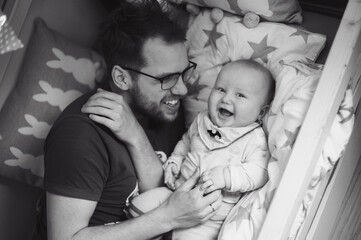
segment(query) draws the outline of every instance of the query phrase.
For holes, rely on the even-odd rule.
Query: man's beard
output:
[[[170,117],[168,117],[161,111],[156,103],[152,101],[141,92],[137,84],[134,84],[132,90],[131,88],[132,102],[133,107],[134,107],[143,114],[151,118],[151,119],[158,120],[164,122],[170,122],[174,121],[177,116],[177,115]]]

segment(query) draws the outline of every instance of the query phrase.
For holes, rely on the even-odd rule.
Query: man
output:
[[[141,192],[162,185],[162,170],[161,163],[154,150],[161,156],[169,155],[183,132],[183,120],[179,112],[181,98],[188,92],[184,83],[195,67],[194,63],[188,62],[184,41],[184,31],[170,20],[169,16],[162,11],[162,7],[156,0],[145,0],[130,4],[123,0],[120,9],[111,14],[102,26],[100,43],[110,73],[107,91],[100,90],[94,95],[85,95],[74,102],[64,111],[54,124],[46,140],[45,147],[45,182],[47,213],[47,239],[148,239],[170,231],[171,229],[189,227],[203,222],[210,218],[220,206],[221,201],[220,192],[215,192],[204,196],[202,187],[197,185],[198,172],[172,195],[169,200],[153,211],[136,218],[128,220],[124,211],[131,197],[137,192],[138,186]]]

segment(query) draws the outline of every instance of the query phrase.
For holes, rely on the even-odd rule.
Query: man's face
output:
[[[160,81],[156,79],[139,74],[137,80],[133,81],[133,85],[131,90],[132,96],[132,104],[150,117],[167,122],[173,121],[177,117],[180,104],[180,99],[184,97],[187,93],[187,89],[181,77],[172,89],[162,90]],[[189,64],[185,47],[183,43],[168,44],[158,38],[147,40],[143,48],[143,55],[145,58],[146,66],[138,70],[156,77],[163,77],[173,73],[178,73],[183,71]]]

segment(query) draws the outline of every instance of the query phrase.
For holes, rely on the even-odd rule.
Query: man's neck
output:
[[[159,121],[157,125],[157,121],[151,118],[145,113],[144,112],[139,110],[138,108],[131,105],[130,106],[132,111],[136,118],[140,124],[144,129],[148,129],[148,130],[156,128],[159,123]]]

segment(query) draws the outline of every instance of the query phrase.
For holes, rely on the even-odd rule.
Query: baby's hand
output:
[[[224,173],[224,167],[216,167],[209,170],[206,170],[201,176],[199,180],[199,184],[202,184],[201,189],[204,189],[204,194],[207,194],[216,190],[220,189],[224,189],[226,185],[223,171]]]
[[[179,175],[180,170],[179,170],[177,165],[174,163],[169,163],[166,167],[164,171],[164,182],[170,189],[174,190],[176,189],[175,182]]]

